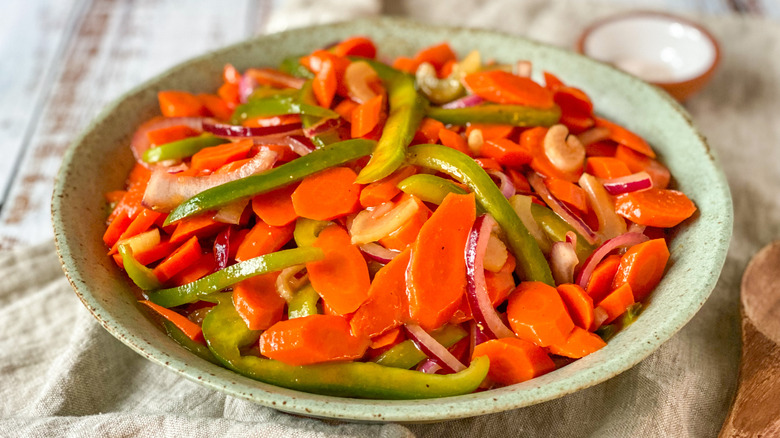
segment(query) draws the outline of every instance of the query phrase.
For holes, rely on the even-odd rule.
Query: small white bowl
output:
[[[685,19],[664,13],[643,11],[614,15],[592,25],[586,29],[578,41],[577,48],[580,53],[595,59],[609,63],[642,79],[664,89],[678,100],[683,101],[702,88],[711,77],[719,62],[720,54],[719,47],[713,36],[701,26]]]

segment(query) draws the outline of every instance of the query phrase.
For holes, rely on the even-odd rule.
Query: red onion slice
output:
[[[295,123],[254,127],[250,127],[220,123],[204,122],[202,125],[204,131],[211,133],[218,137],[233,138],[265,137],[273,135],[278,135],[283,134],[288,135],[292,135],[292,133],[301,129],[301,123]]]
[[[589,256],[583,264],[581,269],[576,279],[576,283],[580,285],[583,289],[586,289],[591,276],[596,266],[614,249],[624,247],[629,247],[650,240],[646,235],[640,233],[628,232],[606,241]]]
[[[426,354],[429,358],[436,359],[446,371],[453,372],[458,372],[467,369],[452,353],[417,324],[407,323],[405,328],[409,336],[422,352]]]
[[[418,371],[428,374],[434,374],[438,371],[442,369],[442,368],[438,361],[434,359],[428,358],[421,363],[417,368],[417,372]]]
[[[250,75],[244,74],[240,79],[238,83],[238,95],[240,103],[246,103],[249,97],[253,92],[258,85],[257,81]]]
[[[628,176],[603,180],[604,189],[611,195],[616,195],[649,189],[653,187],[652,179],[647,172],[642,171]]]
[[[553,243],[550,255],[550,262],[552,274],[556,284],[566,284],[573,283],[575,269],[579,261],[575,251],[574,245],[568,241],[562,241]]]
[[[441,106],[445,109],[454,109],[465,108],[475,106],[480,104],[485,101],[483,98],[477,95],[469,95],[464,97],[447,103]]]
[[[184,201],[208,189],[264,171],[272,167],[277,157],[276,153],[267,149],[261,149],[251,160],[242,166],[230,172],[213,174],[205,176],[179,176],[169,173],[163,168],[155,169],[151,176],[145,192],[142,203],[147,207],[159,211],[170,211]]]
[[[336,130],[341,126],[342,122],[342,118],[332,118],[330,119],[325,119],[315,125],[303,129],[303,133],[306,137],[310,139],[316,136],[321,135],[327,132],[331,131]]]
[[[384,264],[388,263],[400,253],[397,251],[388,249],[376,243],[366,243],[359,246],[360,250],[369,258],[380,263]]]
[[[613,200],[596,177],[587,173],[583,173],[580,177],[579,182],[580,187],[586,192],[589,204],[597,216],[599,225],[598,232],[599,236],[602,241],[618,236],[626,232],[626,223],[624,218],[616,213]]]
[[[490,215],[485,214],[477,218],[469,234],[465,251],[465,260],[467,272],[467,299],[474,318],[486,335],[495,338],[513,337],[514,333],[503,323],[495,309],[488,294],[484,272],[483,261],[491,231],[496,222]]]
[[[562,202],[553,196],[549,191],[540,176],[535,173],[529,173],[527,176],[529,183],[537,194],[539,194],[548,206],[559,216],[577,231],[583,237],[592,245],[598,241],[598,235],[580,218],[575,214]]]
[[[239,224],[244,211],[249,201],[247,200],[243,200],[241,201],[237,201],[226,205],[218,210],[214,216],[214,221],[235,225]]]
[[[144,152],[152,146],[147,135],[150,131],[175,126],[183,125],[188,127],[199,133],[203,132],[203,123],[209,121],[210,119],[199,117],[158,117],[150,120],[142,124],[135,132],[131,141],[131,149],[137,162],[147,167],[152,167],[142,159]]]
[[[512,196],[516,194],[516,189],[513,183],[509,177],[504,173],[494,169],[487,169],[486,172],[490,175],[496,177],[499,181],[499,187],[503,195],[508,199]]]

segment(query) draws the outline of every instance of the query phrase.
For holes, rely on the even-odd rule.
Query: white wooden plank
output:
[[[3,4],[3,12],[0,16],[0,109],[0,201],[2,205],[22,154],[23,146],[29,138],[33,125],[49,91],[52,79],[56,69],[55,56],[60,51],[70,29],[78,18],[78,10],[74,8],[75,0],[53,2],[49,0],[5,0]]]
[[[159,2],[148,0],[133,3],[107,0],[99,0],[92,3],[73,36],[61,61],[63,66],[55,81],[51,94],[43,107],[30,139],[19,171],[15,178],[6,203],[0,213],[0,249],[21,244],[32,244],[52,239],[49,215],[49,204],[54,178],[61,162],[61,156],[69,143],[105,105],[125,91],[146,79],[186,59],[224,45],[244,39],[251,31],[245,14],[249,0],[234,0],[218,2],[190,1],[182,8],[182,3],[171,0]]]

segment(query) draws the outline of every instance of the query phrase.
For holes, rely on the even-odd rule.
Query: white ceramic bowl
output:
[[[609,63],[648,82],[663,88],[681,102],[702,88],[710,78],[718,63],[720,56],[718,44],[712,35],[699,25],[679,17],[663,13],[641,11],[617,15],[598,22],[586,29],[578,43],[578,51],[592,58]]]

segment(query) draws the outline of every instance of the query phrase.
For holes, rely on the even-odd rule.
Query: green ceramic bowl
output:
[[[186,62],[128,92],[104,111],[66,152],[53,195],[53,218],[57,247],[66,273],[80,299],[110,333],[145,357],[193,381],[228,394],[282,410],[304,415],[348,420],[416,422],[461,418],[518,408],[549,400],[598,384],[632,367],[659,347],[693,317],[712,291],[724,262],[732,228],[732,206],[727,183],[703,137],[695,130],[687,113],[664,92],[608,66],[567,51],[508,35],[493,32],[422,25],[394,19],[380,18],[300,29],[261,37],[229,47]],[[475,49],[500,61],[532,60],[535,72],[552,71],[567,83],[582,88],[592,97],[597,111],[646,137],[673,173],[677,186],[692,198],[699,208],[697,215],[680,227],[670,245],[672,260],[667,273],[639,320],[613,338],[603,349],[579,361],[531,381],[499,389],[444,399],[409,401],[389,401],[336,398],[293,391],[257,382],[205,361],[187,352],[164,334],[137,306],[129,282],[107,255],[101,237],[104,230],[103,192],[120,188],[134,161],[128,146],[135,127],[157,113],[156,93],[165,89],[197,91],[217,89],[224,64],[231,63],[241,70],[251,66],[276,65],[287,55],[306,53],[327,43],[355,34],[369,35],[376,42],[382,56],[409,55],[427,45],[447,40],[461,56]]]

